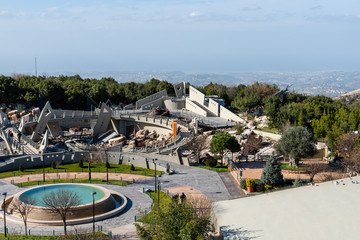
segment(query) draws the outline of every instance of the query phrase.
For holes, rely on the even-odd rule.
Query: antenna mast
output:
[[[37,78],[37,58],[35,56],[35,75]]]

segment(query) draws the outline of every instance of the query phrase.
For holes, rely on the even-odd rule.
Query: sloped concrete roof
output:
[[[222,201],[215,203],[214,208],[218,223],[224,235],[224,239],[262,239],[271,240],[290,239],[294,240],[313,239],[357,239],[359,234],[360,218],[360,177],[342,179],[337,185],[332,181],[319,184],[316,186],[307,186],[280,191],[249,197],[226,201]]]

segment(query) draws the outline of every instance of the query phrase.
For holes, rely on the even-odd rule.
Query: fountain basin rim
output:
[[[126,209],[128,200],[127,199],[124,195],[118,192],[117,192],[106,190],[109,191],[110,195],[116,195],[122,199],[122,201],[121,206],[112,210],[108,212],[96,215],[95,216],[95,221],[100,221],[117,215]],[[29,219],[28,218],[27,223],[36,225],[55,226],[62,226],[63,222],[60,220],[51,221],[47,220],[33,220]],[[89,223],[93,221],[93,217],[91,216],[92,217],[88,217],[76,219],[71,219],[66,221],[66,224],[70,226],[71,225],[75,225],[80,224]],[[6,218],[10,221],[18,223],[23,223],[23,220],[21,218],[10,215],[7,214]],[[12,196],[7,199],[12,198],[18,194],[16,194]],[[2,216],[3,218],[3,213],[1,211],[0,216]],[[82,206],[84,205],[80,205],[78,206]],[[115,201],[117,201],[116,198]]]
[[[65,185],[77,185],[88,186],[98,188],[104,192],[105,193],[104,197],[94,202],[95,204],[96,205],[101,202],[110,197],[110,191],[103,187],[98,186],[96,185],[80,183],[61,183],[59,184],[49,184],[32,187],[26,189],[14,195],[14,200],[15,200],[21,201],[20,198],[21,195],[26,192],[33,189],[40,188],[46,186]],[[73,206],[77,208],[90,206],[94,203],[91,202],[89,203],[83,204],[75,206]],[[35,208],[40,209],[47,209],[47,207],[43,206],[33,205]]]

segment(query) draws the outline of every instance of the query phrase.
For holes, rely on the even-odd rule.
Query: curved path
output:
[[[167,191],[172,194],[185,192],[190,194],[192,193],[205,195],[209,200],[214,201],[227,200],[231,198],[230,194],[218,174],[219,173],[199,168],[176,165],[171,167],[176,171],[176,174],[170,175],[164,175],[159,178],[161,184],[162,190]],[[114,185],[100,185],[106,188],[120,192],[128,198],[129,204],[126,210],[121,215],[105,220],[96,222],[96,225],[101,225],[104,232],[111,232],[115,235],[130,233],[134,234],[135,229],[133,225],[136,215],[139,216],[141,211],[149,211],[151,208],[152,200],[145,194],[141,192],[143,188],[154,189],[154,178],[137,175],[121,174],[114,174],[118,180],[120,175],[127,176],[131,179],[137,179],[135,183],[125,187]],[[52,235],[54,229],[56,233],[63,233],[63,226],[51,226],[51,228],[44,226],[36,226],[30,225],[31,234],[48,235]],[[0,184],[1,192],[7,191],[9,196],[23,190],[1,179]],[[23,224],[9,222],[8,220],[7,225],[10,233],[14,233],[23,234]],[[91,223],[74,226],[69,226],[68,230],[81,229],[89,229],[93,228]],[[93,173],[92,178],[105,178],[105,173]],[[0,221],[0,231],[3,232],[3,221]],[[72,179],[75,173],[69,173],[69,175]],[[101,174],[102,176],[98,176],[95,174]],[[23,176],[27,181],[27,176]],[[7,179],[9,182],[12,178]],[[165,164],[159,162],[160,165]]]

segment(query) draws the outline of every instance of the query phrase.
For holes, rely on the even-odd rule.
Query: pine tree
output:
[[[283,176],[281,170],[280,165],[274,156],[271,156],[268,160],[264,169],[262,173],[261,179],[264,184],[264,185],[268,185],[275,186],[282,184],[283,180]]]

